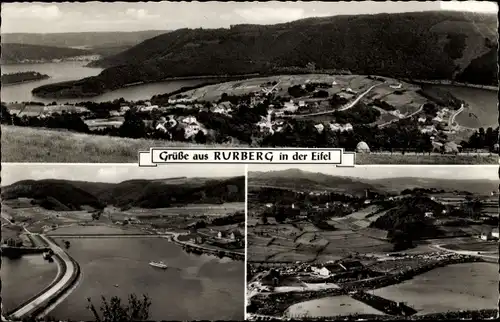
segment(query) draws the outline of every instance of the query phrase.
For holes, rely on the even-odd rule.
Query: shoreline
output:
[[[244,260],[245,256],[245,253],[243,253],[227,250],[220,250],[201,245],[193,244],[189,242],[184,242],[179,240],[178,237],[182,235],[186,235],[189,233],[167,233],[171,235],[170,240],[175,244],[182,247],[184,251],[186,251],[191,248],[200,251],[205,254],[208,254],[217,256],[222,254],[224,257],[228,257],[234,260]]]
[[[418,80],[402,79],[406,82],[419,85],[423,84],[438,85],[454,86],[459,87],[473,88],[478,89],[482,89],[490,91],[498,91],[500,87],[496,86],[488,85],[484,85],[468,83],[455,82],[448,80]]]
[[[308,73],[300,72],[293,73],[293,71],[285,73],[255,73],[232,75],[208,75],[188,76],[168,77],[160,80],[148,81],[142,81],[126,84],[113,90],[106,90],[101,93],[94,95],[69,96],[49,95],[40,96],[33,93],[37,88],[32,90],[32,94],[36,97],[48,99],[80,99],[97,97],[107,93],[130,87],[172,81],[192,80],[215,79],[220,80],[214,84],[223,83],[227,80],[242,78],[243,80],[255,78],[263,78],[290,75],[302,75],[306,74],[317,75],[343,75],[341,74],[336,74],[326,73],[319,70],[318,72],[312,71]],[[481,89],[492,91],[498,91],[498,86],[476,84],[455,82],[451,80],[425,80],[402,78],[396,78],[394,79],[418,85],[424,84],[445,85]],[[358,76],[371,76],[367,74]],[[54,85],[59,83],[49,84],[50,85]],[[380,76],[383,77],[390,77],[388,76]],[[155,94],[158,95],[165,95],[163,94]]]
[[[40,79],[34,79],[22,81],[10,83],[4,83],[3,82],[2,87],[6,87],[10,86],[19,85],[21,84],[34,82],[43,80],[50,79],[50,76],[46,76],[48,77],[38,78]]]

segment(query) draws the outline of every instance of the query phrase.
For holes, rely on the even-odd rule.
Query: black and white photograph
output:
[[[244,320],[245,268],[245,168],[241,165],[192,165],[188,166],[170,165],[156,169],[141,168],[136,165],[68,164],[2,164],[1,209],[1,279],[2,321],[163,321],[223,320],[238,321]]]
[[[485,320],[499,318],[499,265],[498,166],[443,166],[425,165],[403,166],[358,166],[354,168],[340,168],[315,165],[292,168],[288,165],[249,165],[247,177],[248,204],[247,217],[247,320],[278,319],[298,319],[314,321],[377,320]]]
[[[5,162],[81,162],[124,163],[137,161],[137,153],[154,146],[183,147],[294,147],[343,148],[347,151],[356,151],[358,164],[498,164],[498,74],[497,62],[498,30],[498,3],[485,1],[443,1],[263,2],[210,2],[90,2],[66,3],[34,2],[2,3],[1,59],[2,157]]]

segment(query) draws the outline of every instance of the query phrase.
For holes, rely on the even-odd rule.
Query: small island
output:
[[[49,76],[48,75],[33,71],[28,71],[26,72],[20,72],[8,74],[5,74],[1,75],[1,81],[2,85],[11,85],[16,84],[33,81],[41,80],[49,78]]]

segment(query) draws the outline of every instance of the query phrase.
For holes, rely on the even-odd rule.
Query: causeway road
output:
[[[461,250],[454,250],[446,248],[439,244],[434,244],[436,245],[431,245],[431,247],[442,251],[463,255],[473,256],[482,258],[486,260],[495,260],[496,263],[499,259],[499,255],[492,252],[471,251]]]
[[[52,285],[42,293],[35,297],[12,313],[8,316],[13,319],[21,319],[29,317],[31,314],[45,305],[53,298],[59,295],[60,291],[72,283],[74,279],[74,275],[77,271],[77,269],[69,255],[60,247],[44,235],[36,235],[41,239],[54,251],[54,257],[58,267],[58,273],[56,279]]]

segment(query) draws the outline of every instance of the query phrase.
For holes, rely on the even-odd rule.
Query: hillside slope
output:
[[[94,94],[118,88],[126,84],[142,81],[156,81],[167,77],[259,73],[278,73],[286,68],[303,68],[309,63],[314,63],[317,69],[327,69],[348,70],[356,74],[371,74],[420,79],[450,79],[471,77],[471,82],[490,84],[492,73],[482,66],[496,67],[496,58],[487,53],[498,46],[496,16],[456,12],[421,12],[417,13],[387,14],[312,18],[277,25],[240,25],[225,29],[181,29],[149,39],[136,46],[116,55],[105,58],[94,64],[101,67],[109,67],[98,76],[62,86],[47,86],[35,89],[34,94],[44,96],[57,95],[64,96],[64,92]],[[461,73],[468,68],[467,74]]]
[[[38,34],[28,33],[6,33],[2,34],[2,42],[29,45],[65,47],[74,47],[85,48],[93,51],[93,53],[100,53],[105,50],[110,50],[119,48],[123,49],[132,47],[147,39],[166,33],[168,31],[162,30],[144,30],[146,31],[124,32],[83,32],[61,33]]]
[[[324,190],[341,193],[346,193],[356,195],[363,195],[367,189],[376,192],[381,192],[380,189],[368,183],[365,183],[355,178],[327,175],[328,174],[310,172],[297,169],[286,169],[288,170],[263,172],[249,172],[248,177],[248,185],[276,187],[298,190]]]
[[[463,191],[479,195],[489,196],[491,192],[498,190],[498,182],[491,180],[445,180],[436,178],[425,178],[405,177],[369,180],[360,178],[328,175],[327,174],[304,171],[297,169],[286,169],[288,170],[263,172],[249,172],[248,177],[249,185],[281,187],[291,189],[303,189],[318,190],[343,191],[350,194],[358,194],[363,192],[368,189],[374,192],[399,194],[406,189],[413,189],[417,188],[443,190],[446,192]]]
[[[130,180],[115,184],[111,183],[106,183],[60,180],[23,180],[2,188],[2,199],[6,200],[24,197],[37,200],[44,207],[59,210],[80,209],[85,205],[100,209],[108,205],[123,207],[159,208],[190,203],[206,203],[241,202],[245,201],[245,177],[214,179],[181,179],[171,180],[167,179],[159,180]]]
[[[2,42],[1,64],[11,64],[20,63],[27,60],[32,61],[50,61],[54,59],[61,59],[91,54],[89,51],[80,49],[35,45],[30,45],[14,43],[6,43]]]

